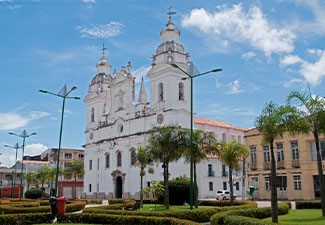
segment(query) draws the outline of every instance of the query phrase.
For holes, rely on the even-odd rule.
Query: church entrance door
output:
[[[116,198],[122,198],[122,180],[121,176],[118,176],[116,179],[116,191],[115,195],[116,193]]]

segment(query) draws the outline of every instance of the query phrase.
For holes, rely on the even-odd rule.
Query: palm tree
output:
[[[319,135],[325,133],[325,101],[323,97],[315,96],[314,97],[305,92],[291,91],[287,97],[287,101],[293,105],[297,111],[301,116],[307,123],[308,127],[308,131],[312,133],[314,137],[316,146],[317,164],[319,181],[320,183],[321,204],[322,208],[322,215],[325,216],[325,182],[323,170],[322,165],[322,157],[320,152]]]
[[[182,155],[184,149],[186,145],[185,142],[185,132],[180,126],[176,125],[171,125],[167,126],[155,127],[148,131],[152,133],[149,138],[147,147],[154,160],[162,162],[163,173],[164,179],[164,204],[166,209],[169,209],[169,188],[168,184],[169,174],[169,163],[173,161],[177,161]]]
[[[136,165],[140,167],[140,175],[141,179],[140,184],[140,204],[142,208],[143,206],[143,176],[145,176],[145,168],[152,163],[152,161],[151,157],[149,153],[143,146],[139,146],[137,149],[137,153],[136,155],[137,161]],[[150,170],[149,172],[151,172]]]
[[[210,132],[206,132],[202,130],[193,130],[192,142],[193,154],[192,153],[193,169],[194,193],[194,202],[195,208],[198,208],[198,189],[196,171],[196,165],[201,161],[207,158],[207,154],[210,153],[214,145],[213,144],[216,140],[215,136]],[[184,153],[185,160],[190,163],[190,152],[189,145],[185,152]],[[186,130],[187,132],[187,139],[188,137],[187,143],[190,143],[190,130]]]
[[[28,188],[29,191],[29,186],[30,184],[34,185],[36,189],[38,189],[39,181],[37,176],[37,172],[30,172],[27,174],[27,178]]]
[[[234,197],[233,188],[233,181],[232,174],[234,170],[239,171],[241,167],[240,164],[240,160],[241,160],[247,157],[249,153],[247,148],[246,146],[235,141],[233,141],[225,145],[221,151],[219,151],[219,157],[221,161],[222,162],[229,167],[229,180],[230,192],[230,196],[231,206],[233,203]]]
[[[76,198],[76,192],[77,176],[83,176],[85,174],[84,167],[84,162],[81,160],[72,160],[71,163],[70,167],[68,167],[65,171],[65,172],[68,177],[70,176],[74,178],[75,186],[74,184],[74,189],[73,198]]]
[[[290,106],[278,106],[272,102],[268,102],[264,107],[261,115],[257,117],[255,123],[258,130],[261,134],[263,138],[263,142],[269,144],[271,153],[271,202],[272,220],[273,224],[278,222],[278,209],[277,202],[276,169],[275,159],[274,152],[274,140],[279,137],[283,137],[283,135],[286,131],[295,132],[305,132],[306,128],[304,120],[299,117],[296,112],[294,108]]]
[[[41,167],[37,172],[37,175],[39,180],[41,184],[41,188],[43,189],[44,187],[44,183],[49,180],[50,168],[46,166]]]

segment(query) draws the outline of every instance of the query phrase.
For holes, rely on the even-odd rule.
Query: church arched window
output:
[[[91,116],[90,121],[93,122],[94,122],[94,108],[91,108]]]
[[[179,84],[179,100],[184,100],[184,85],[181,81]]]
[[[108,168],[110,167],[110,157],[109,153],[107,153],[105,159],[105,167]]]
[[[163,101],[164,100],[164,96],[163,83],[159,83],[158,88],[158,101]]]
[[[122,155],[120,151],[118,151],[117,154],[117,166],[120,167],[122,166]]]
[[[130,162],[131,166],[135,165],[137,161],[136,151],[135,148],[132,148],[130,152],[130,157],[131,161],[130,159],[131,163]]]

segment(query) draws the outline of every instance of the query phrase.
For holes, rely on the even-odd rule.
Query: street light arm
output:
[[[48,91],[44,90],[41,89],[41,90],[38,91],[45,94],[48,94],[56,96],[63,98],[64,96]]]
[[[190,78],[191,78],[193,77],[184,70],[176,64],[172,63],[174,64],[171,64],[171,66],[180,70],[184,73]]]

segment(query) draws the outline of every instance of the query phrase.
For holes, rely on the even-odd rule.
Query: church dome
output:
[[[112,80],[111,76],[104,73],[99,73],[95,75],[91,82],[91,85],[102,83],[106,83],[110,84]]]

